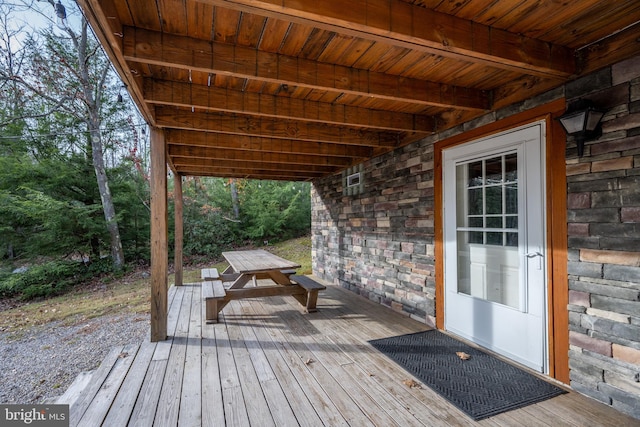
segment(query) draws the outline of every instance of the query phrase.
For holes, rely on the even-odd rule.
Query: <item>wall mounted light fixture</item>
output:
[[[596,139],[602,135],[602,129],[599,123],[606,111],[602,109],[595,107],[591,100],[580,99],[569,104],[568,108],[564,114],[557,118],[560,122],[567,134],[575,138],[579,157],[583,156],[585,142]]]

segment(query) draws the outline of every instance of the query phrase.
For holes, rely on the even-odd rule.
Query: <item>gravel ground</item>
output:
[[[67,326],[55,323],[49,324],[45,327],[36,327],[26,331],[20,339],[10,339],[6,333],[0,333],[0,404],[13,404],[42,403],[48,399],[55,398],[63,394],[80,372],[94,370],[113,347],[134,343],[141,343],[149,338],[149,316],[137,314],[105,316],[86,321],[79,325]]]

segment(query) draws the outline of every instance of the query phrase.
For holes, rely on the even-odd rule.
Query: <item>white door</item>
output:
[[[445,328],[449,331],[541,372],[547,372],[546,323],[545,224],[544,173],[544,122],[532,125],[459,146],[443,151],[444,175]]]

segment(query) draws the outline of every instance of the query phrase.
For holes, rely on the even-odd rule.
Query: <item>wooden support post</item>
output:
[[[174,218],[175,228],[174,232],[175,240],[174,254],[175,286],[183,286],[183,203],[182,176],[178,174],[174,174]]]
[[[168,263],[168,221],[166,151],[164,133],[162,129],[152,128],[150,141],[151,167],[151,177],[150,181],[151,195],[151,342],[164,341],[167,337],[167,316],[168,304],[167,285]]]

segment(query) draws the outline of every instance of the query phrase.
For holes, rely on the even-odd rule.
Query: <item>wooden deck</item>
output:
[[[409,388],[402,382],[412,377],[369,345],[368,340],[424,330],[426,326],[332,285],[320,294],[317,313],[301,314],[298,301],[291,297],[272,297],[249,300],[233,301],[223,309],[220,324],[205,324],[200,284],[188,284],[181,287],[171,287],[169,294],[169,341],[115,348],[91,376],[82,376],[56,403],[70,403],[71,426],[151,426],[374,426],[516,426],[617,426],[638,425],[638,421],[574,392],[477,422],[473,421],[428,388]]]

